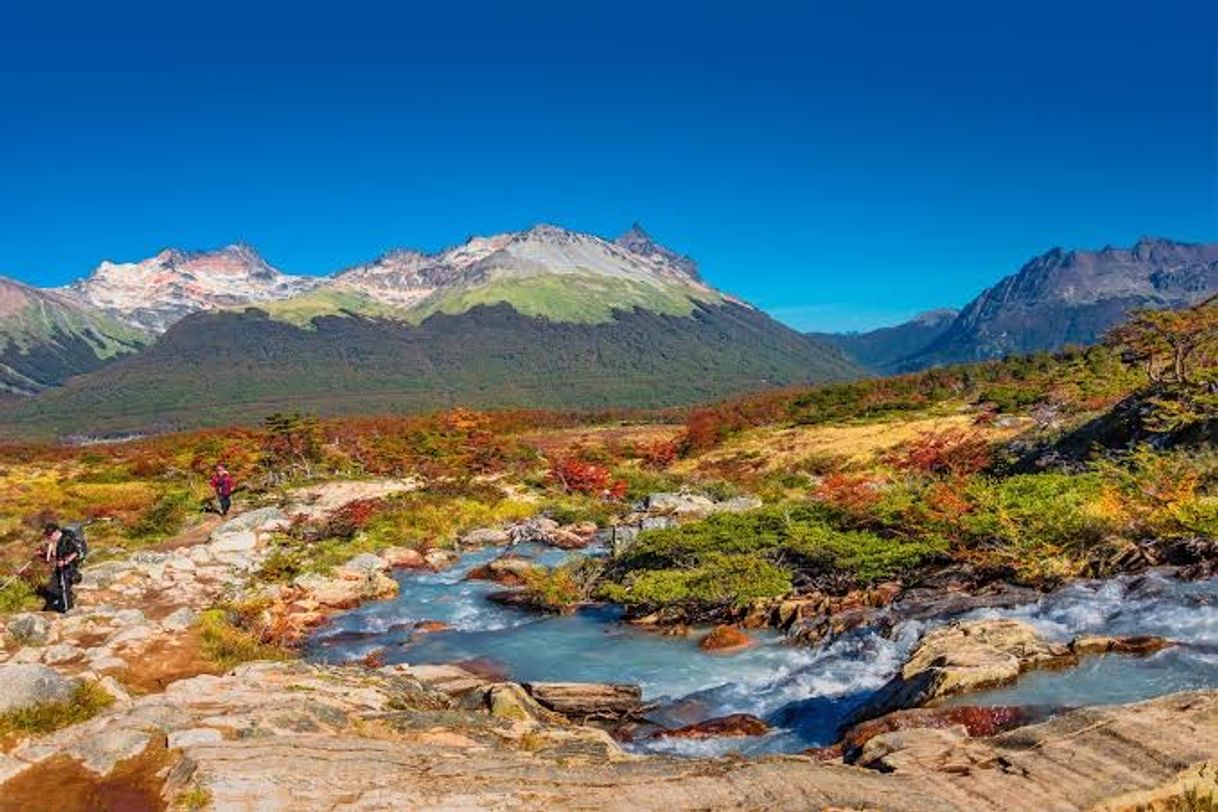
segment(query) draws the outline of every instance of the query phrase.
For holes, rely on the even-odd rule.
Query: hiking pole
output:
[[[0,591],[6,590],[10,585],[23,575],[31,567],[33,562],[28,562],[9,577],[0,587]]]

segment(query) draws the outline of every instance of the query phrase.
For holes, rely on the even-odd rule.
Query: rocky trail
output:
[[[49,784],[61,788],[60,808],[99,809],[666,809],[1103,810],[1184,809],[1189,799],[1218,796],[1218,692],[1182,692],[1139,704],[1075,710],[1013,729],[978,727],[967,714],[905,710],[1017,677],[1023,671],[1133,644],[1090,639],[1071,647],[1048,643],[1014,621],[988,621],[945,627],[926,636],[868,713],[879,722],[852,739],[850,750],[752,758],[684,758],[629,753],[604,730],[575,722],[590,709],[629,713],[639,697],[629,686],[521,685],[451,665],[319,665],[301,661],[248,663],[223,674],[199,656],[197,613],[243,593],[268,550],[269,539],[298,512],[321,516],[350,500],[412,487],[412,483],[344,483],[310,494],[295,506],[249,510],[222,524],[212,519],[162,547],[86,567],[77,609],[63,617],[31,612],[6,619],[0,656],[1,711],[65,698],[77,680],[96,681],[115,700],[94,718],[48,734],[9,740],[0,751],[0,810],[40,808]],[[335,611],[397,592],[387,566],[443,566],[408,551],[356,558],[330,576],[310,576],[276,595],[282,620],[306,632]]]

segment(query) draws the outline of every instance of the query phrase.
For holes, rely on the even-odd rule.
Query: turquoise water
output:
[[[487,601],[487,595],[501,588],[492,583],[463,580],[470,570],[503,554],[501,549],[487,549],[467,554],[454,568],[440,573],[403,571],[396,576],[402,587],[398,599],[368,605],[339,616],[312,637],[307,654],[314,660],[336,662],[357,659],[379,649],[387,662],[444,663],[475,659],[494,665],[513,680],[617,682],[637,683],[663,723],[677,725],[737,712],[757,714],[777,727],[769,736],[704,741],[660,740],[635,745],[640,749],[696,754],[790,752],[835,741],[839,725],[898,669],[921,633],[937,621],[900,623],[889,638],[872,632],[853,633],[821,647],[788,646],[773,632],[753,632],[758,645],[734,655],[709,654],[696,647],[703,629],[685,637],[665,636],[620,623],[620,610],[601,606],[562,616],[540,615]],[[1114,656],[1088,658],[1078,670],[1027,674],[1016,686],[967,697],[971,704],[1026,704],[1064,706],[1131,701],[1182,689],[1218,686],[1218,580],[1188,585],[1160,576],[1070,586],[1031,605],[1011,610],[973,612],[965,618],[1016,617],[1028,620],[1053,639],[1066,640],[1078,633],[1156,634],[1191,643],[1145,658]],[[550,566],[571,554],[527,545],[514,551]],[[427,620],[447,622],[452,630],[416,635],[413,624]]]

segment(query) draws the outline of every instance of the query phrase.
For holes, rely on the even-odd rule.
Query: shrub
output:
[[[241,663],[259,660],[284,660],[292,656],[288,650],[269,642],[271,629],[257,627],[258,622],[251,617],[259,608],[251,605],[238,605],[225,609],[214,609],[203,612],[197,622],[204,655],[217,666],[227,669]]]
[[[548,476],[550,482],[558,486],[566,493],[575,493],[599,496],[605,498],[622,498],[626,492],[627,486],[624,480],[614,480],[609,469],[601,465],[574,458],[563,458],[552,462]]]
[[[948,429],[935,432],[928,432],[905,444],[889,455],[888,461],[897,469],[931,475],[946,475],[961,476],[979,472],[991,466],[993,454],[992,444],[981,434],[960,429]]]

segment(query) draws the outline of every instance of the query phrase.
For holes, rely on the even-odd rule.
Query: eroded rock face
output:
[[[1175,644],[1171,641],[1157,636],[1142,635],[1121,637],[1099,636],[1080,636],[1071,641],[1070,648],[1075,654],[1083,655],[1112,653],[1138,655],[1149,655]]]
[[[835,748],[835,755],[850,763],[856,762],[862,754],[864,746],[873,738],[891,732],[914,729],[944,729],[961,727],[969,737],[986,737],[1043,719],[1049,713],[1020,707],[997,706],[993,707],[955,706],[938,708],[918,708],[899,711],[856,725],[848,730]]]

